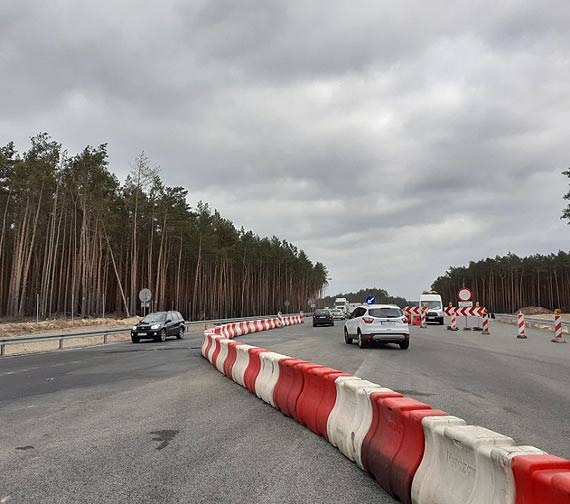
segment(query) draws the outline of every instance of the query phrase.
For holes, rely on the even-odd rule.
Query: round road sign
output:
[[[376,302],[375,296],[369,295],[365,298],[365,303],[369,305],[375,304]]]
[[[462,288],[458,290],[457,295],[459,301],[471,301],[472,299],[472,293],[470,289],[468,288]]]
[[[284,301],[284,306],[287,307],[290,305],[290,302],[287,300]]]
[[[139,300],[144,303],[148,303],[152,298],[152,294],[151,290],[147,288],[142,288],[144,289],[141,289],[138,296],[139,296]]]

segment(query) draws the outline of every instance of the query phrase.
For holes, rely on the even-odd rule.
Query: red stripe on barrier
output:
[[[340,376],[349,376],[349,374],[330,368],[322,367],[309,369],[306,374],[302,391],[297,402],[297,414],[299,423],[303,424],[316,434],[327,438],[327,421],[336,401],[336,391],[335,380]]]
[[[251,393],[256,394],[255,383],[260,371],[261,365],[259,354],[269,351],[261,348],[252,348],[248,350],[249,358],[249,362],[247,367],[244,373],[244,385]]]
[[[204,357],[207,358],[209,350],[210,350],[212,343],[212,334],[206,334],[205,332],[204,337],[205,339],[206,337],[208,341],[204,351]]]
[[[367,456],[363,459],[366,468],[383,488],[392,496],[396,496],[392,483],[392,465],[407,434],[405,428],[403,413],[416,410],[432,410],[431,406],[408,397],[391,398],[381,397],[373,397],[372,401],[373,407],[373,415],[378,415],[378,420],[375,424],[376,430],[371,436],[367,435],[363,444],[363,456],[365,451]],[[423,451],[425,440],[416,438],[417,446],[411,446],[414,451]],[[410,472],[411,468],[399,468],[400,475]],[[406,497],[411,491],[411,483],[409,488],[404,491]],[[403,457],[400,462],[406,462]]]
[[[295,415],[296,401],[301,392],[303,384],[303,380],[302,373],[295,366],[299,364],[312,364],[303,360],[290,358],[279,360],[279,376],[273,392],[273,397],[276,407],[286,415],[292,417]]]
[[[231,341],[233,342],[228,342],[228,354],[225,360],[223,368],[224,370],[224,374],[228,377],[233,380],[233,376],[232,371],[234,365],[237,358],[237,352],[236,347],[242,343],[235,342]]]
[[[517,456],[512,459],[511,465],[514,476],[516,488],[516,504],[570,504],[570,461],[551,455],[528,455],[526,456]]]
[[[411,488],[414,476],[423,458],[425,446],[425,437],[422,423],[422,419],[428,416],[446,416],[449,414],[440,410],[428,409],[430,410],[411,410],[402,412],[403,426],[404,430],[403,441],[398,450],[392,462],[390,477],[390,484],[394,496],[399,499],[402,504],[411,504]]]
[[[211,362],[215,367],[216,365],[217,359],[221,351],[220,338],[216,338],[213,342],[214,346],[214,351],[212,355],[212,359]]]

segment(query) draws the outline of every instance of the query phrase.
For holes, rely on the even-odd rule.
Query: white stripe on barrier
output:
[[[217,345],[216,340],[225,338],[224,337],[224,336],[216,334],[215,334],[211,336],[212,343],[208,352],[208,354],[207,358],[212,364],[212,357],[215,350],[216,346]]]
[[[422,421],[426,438],[426,452],[415,476],[412,487],[412,501],[417,504],[505,504],[509,503],[504,494],[487,501],[489,489],[481,488],[488,486],[490,482],[487,478],[491,475],[499,482],[500,479],[495,468],[491,466],[491,452],[496,447],[513,447],[514,443],[513,439],[480,426],[466,425],[450,426],[444,422],[431,429],[430,422],[437,418],[445,419],[450,417],[428,417]],[[432,466],[429,471],[425,471],[424,463],[429,460]],[[427,430],[431,430],[431,436],[427,437]],[[498,455],[497,460],[502,459]]]
[[[278,362],[283,359],[288,357],[284,355],[273,352],[263,352],[259,354],[261,365],[259,373],[256,379],[255,386],[256,395],[265,402],[275,407],[275,403],[273,397],[273,392],[279,377],[279,366]]]
[[[220,373],[224,374],[224,364],[226,359],[228,355],[228,347],[229,339],[222,338],[219,342],[220,347],[220,351],[214,364]]]
[[[244,376],[248,365],[249,365],[249,354],[248,350],[256,347],[249,345],[245,344],[241,344],[236,346],[236,361],[232,369],[232,377],[234,381],[242,386],[245,386]]]
[[[365,381],[365,384],[356,391],[356,397],[357,401],[356,412],[349,434],[349,458],[355,461],[358,466],[364,470],[362,459],[362,444],[371,426],[373,415],[372,406],[370,396],[373,392],[390,393],[394,391],[373,383]]]
[[[361,385],[363,380],[357,377],[339,377],[335,380],[336,394],[336,400],[327,423],[327,432],[330,442],[344,454],[347,455],[344,447],[346,435],[349,431],[354,419],[356,412],[356,396],[353,392]]]

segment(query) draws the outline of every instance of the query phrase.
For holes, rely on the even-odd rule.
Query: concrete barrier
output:
[[[244,387],[245,387],[245,373],[250,361],[250,357],[249,350],[256,347],[245,344],[241,344],[236,347],[236,360],[233,368],[232,375],[232,379],[237,383]]]

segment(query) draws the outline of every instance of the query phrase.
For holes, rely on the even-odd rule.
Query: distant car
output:
[[[184,319],[178,311],[164,311],[151,313],[147,315],[135,326],[131,329],[131,338],[133,343],[139,343],[141,339],[153,339],[158,342],[160,341],[164,342],[166,338],[174,336],[178,339],[183,339],[185,330]]]
[[[332,309],[331,311],[334,320],[343,320],[347,317],[345,317],[345,312],[341,309],[337,309]]]
[[[321,325],[334,326],[334,319],[331,310],[327,309],[317,309],[313,315],[313,327]]]
[[[346,321],[344,327],[344,336],[346,344],[351,344],[353,339],[357,339],[359,348],[365,348],[373,342],[386,343],[398,343],[401,349],[405,349],[409,348],[409,328],[402,310],[397,305],[379,304],[364,306],[357,307],[352,313]]]

